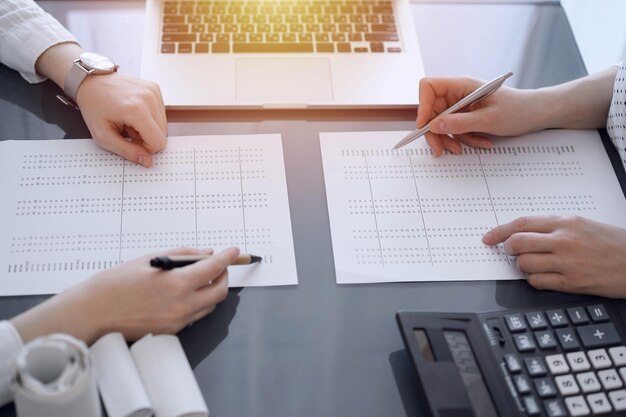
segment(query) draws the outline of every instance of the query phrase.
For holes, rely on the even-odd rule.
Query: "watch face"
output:
[[[82,54],[81,53],[80,58],[81,62],[87,66],[97,71],[103,71],[107,72],[114,71],[116,67],[114,62],[108,58],[104,56],[94,53],[86,52]]]

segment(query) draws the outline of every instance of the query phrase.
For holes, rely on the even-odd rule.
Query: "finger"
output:
[[[459,155],[462,151],[462,147],[460,143],[453,138],[450,137],[446,135],[447,136],[443,136],[443,142],[444,148],[448,150],[450,152],[455,155]]]
[[[197,289],[209,285],[212,281],[216,279],[225,271],[227,267],[235,262],[239,255],[239,248],[229,248],[210,257],[180,269],[180,270],[186,277],[192,288]]]
[[[440,116],[429,124],[432,132],[439,134],[458,134],[476,132],[480,132],[488,130],[487,124],[488,122],[486,117],[487,112],[481,109],[477,111],[458,113]]]
[[[192,256],[208,254],[209,255],[213,253],[211,249],[211,253],[207,253],[207,250],[203,250],[187,247],[179,247],[181,248],[170,249],[163,251],[156,252],[149,254],[144,257],[152,258],[162,256],[177,256],[181,255],[188,256]]]
[[[515,233],[526,232],[548,233],[556,229],[556,216],[527,216],[525,217],[521,217],[510,222],[499,226],[491,230],[484,235],[482,240],[484,244],[493,245],[503,242]]]
[[[131,141],[125,139],[116,131],[112,128],[110,128],[106,131],[102,131],[93,137],[97,145],[118,155],[130,161],[141,165],[148,168],[152,166],[152,156],[147,152],[145,148]]]
[[[190,304],[194,312],[206,309],[219,303],[227,297],[228,293],[228,271],[226,269],[220,276],[213,280],[211,284],[197,290],[193,294],[190,300]]]
[[[556,264],[556,258],[553,254],[539,253],[523,253],[525,254],[518,255],[516,259],[516,264],[519,270],[527,274],[546,273],[560,273],[560,272]]]
[[[538,273],[530,274],[527,278],[528,283],[535,288],[541,290],[549,290],[562,291],[566,290],[566,279],[562,274],[558,273],[550,272],[544,273]]]
[[[155,107],[152,112],[153,116],[154,117],[166,138],[167,138],[167,120],[166,111],[162,94],[159,86],[154,83],[150,83],[151,87],[154,92],[156,100]]]
[[[419,103],[416,122],[417,128],[420,128],[424,126],[430,121],[434,103],[437,97],[437,96],[433,87],[433,80],[429,78],[421,78],[419,85]]]
[[[493,147],[493,142],[489,139],[482,136],[479,136],[472,133],[467,134],[457,134],[453,136],[457,141],[473,148],[485,149],[489,149]]]
[[[129,126],[125,126],[124,129],[128,135],[133,141],[138,142],[140,143],[137,143],[141,146],[143,141],[142,140],[140,134],[133,128]]]
[[[504,241],[503,245],[505,252],[509,255],[517,255],[525,253],[546,253],[553,252],[555,245],[552,238],[549,234],[530,232],[519,232],[512,235]]]
[[[425,133],[425,139],[427,143],[432,150],[434,156],[438,157],[442,155],[444,150],[443,137],[442,135],[436,135],[432,133]]]
[[[124,122],[128,126],[134,129],[139,133],[145,149],[151,153],[157,152],[163,149],[166,144],[166,136],[150,113],[144,110],[142,111],[136,111],[128,114]]]

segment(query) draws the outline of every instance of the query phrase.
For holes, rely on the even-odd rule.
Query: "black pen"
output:
[[[152,267],[159,268],[163,270],[170,270],[174,268],[183,267],[210,257],[214,255],[186,256],[180,255],[178,256],[162,256],[151,259],[150,264]],[[241,254],[232,265],[249,265],[254,263],[258,263],[262,261],[262,257],[248,254]]]

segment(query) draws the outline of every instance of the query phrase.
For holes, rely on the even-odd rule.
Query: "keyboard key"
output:
[[[176,45],[172,43],[168,44],[162,44],[161,47],[161,53],[174,53]]]
[[[195,45],[195,49],[194,49],[196,53],[208,53],[209,51],[209,44],[207,43],[196,43]]]
[[[197,36],[194,32],[194,34],[163,34],[162,37],[162,42],[194,42],[197,40]]]
[[[528,333],[518,334],[513,335],[514,342],[520,352],[529,352],[535,350],[536,346],[533,340]],[[356,50],[359,48],[355,48],[355,52]]]
[[[608,314],[607,313],[603,305],[595,305],[591,306],[588,306],[587,308],[589,315],[594,323],[604,322],[609,320]]]
[[[535,338],[540,349],[544,350],[556,348],[557,344],[553,334],[549,329],[545,331],[540,331],[534,333]]]
[[[233,52],[238,53],[299,53],[314,52],[313,43],[233,43]]]
[[[228,43],[213,43],[211,47],[211,51],[214,53],[226,53],[230,52],[230,44]]]
[[[556,396],[557,390],[551,378],[538,378],[533,381],[535,386],[535,390],[536,390],[540,398],[546,398]]]
[[[185,24],[170,24],[168,25],[163,25],[163,33],[185,33],[189,32],[189,25]]]
[[[545,357],[546,365],[547,363],[548,368],[553,375],[557,375],[569,372],[569,367],[567,364],[565,357],[561,354],[557,354],[555,355],[550,355]]]
[[[616,369],[608,369],[606,370],[602,370],[597,373],[598,378],[605,390],[609,390],[621,388],[623,385],[622,381],[617,373]]]
[[[562,348],[567,351],[570,350],[575,350],[580,348],[580,345],[574,333],[573,329],[566,328],[568,329],[557,329],[556,332],[557,337]]]
[[[622,390],[610,392],[609,391],[608,395],[611,402],[613,406],[616,411],[622,411],[626,410],[626,390]]]
[[[368,52],[368,48],[366,47],[355,47],[353,52],[364,53]]]
[[[532,396],[526,396],[522,398],[523,404],[526,411],[526,414],[530,416],[534,416],[538,415],[542,412],[541,411],[537,402],[536,398]]]
[[[371,52],[378,53],[386,52],[385,51],[384,44],[381,42],[371,42],[370,44],[370,48]]]
[[[520,394],[527,394],[531,392],[531,387],[528,378],[524,375],[517,375],[513,378],[515,386],[517,390]]]
[[[587,393],[588,392],[592,392],[599,391],[601,388],[600,384],[594,372],[585,372],[576,375],[576,378],[583,392]]]
[[[586,324],[589,322],[589,319],[584,308],[582,307],[576,307],[572,308],[568,308],[567,311],[571,323],[575,325]]]
[[[590,348],[613,345],[621,343],[620,337],[612,323],[605,323],[601,324],[597,324],[577,327],[578,334],[584,346]]]
[[[577,372],[590,370],[591,366],[584,352],[580,351],[581,352],[573,352],[566,355],[572,371]]]
[[[542,330],[547,328],[547,322],[543,313],[541,312],[533,312],[527,313],[525,315],[531,329],[536,330]]]
[[[565,403],[567,408],[569,412],[572,417],[585,416],[590,415],[590,410],[583,396],[576,396],[574,397],[570,397],[565,399]]]
[[[351,45],[348,43],[337,43],[337,52],[351,52],[352,50]]]
[[[610,367],[612,364],[608,354],[605,349],[598,349],[594,350],[587,351],[587,355],[591,363],[595,369],[601,369]]]
[[[552,310],[547,312],[548,319],[550,323],[553,327],[562,327],[567,325],[568,323],[563,310],[558,309],[560,310]]]
[[[548,417],[565,417],[568,415],[563,402],[559,399],[555,399],[549,400],[544,401],[544,406],[546,413]]]
[[[563,375],[555,377],[555,383],[559,391],[563,396],[576,394],[580,391],[575,379],[572,374],[566,374],[568,375]]]
[[[621,376],[625,384],[626,382],[626,367],[623,367],[619,369],[619,373]]]
[[[371,32],[390,32],[394,33],[398,31],[395,24],[371,24],[370,28]]]
[[[591,409],[594,414],[603,414],[611,412],[612,408],[610,403],[605,393],[601,392],[595,394],[587,395],[586,399]]]
[[[192,51],[192,44],[190,43],[179,43],[178,46],[178,53],[191,53]]]
[[[387,48],[387,51],[391,53],[398,53],[402,52],[402,49],[398,47],[391,47]]]
[[[609,353],[612,360],[616,367],[617,366],[621,366],[626,365],[626,347],[624,346],[619,346],[617,347],[613,347],[609,349]]]
[[[334,48],[334,44],[332,43],[316,43],[316,49],[318,53],[331,53],[335,51]]]
[[[547,374],[547,370],[543,361],[542,357],[533,357],[529,358],[525,358],[524,361],[525,366],[529,375],[533,377],[538,376],[543,376]]]
[[[374,42],[398,42],[399,40],[398,35],[390,33],[365,33],[364,35],[364,39],[365,41]]]
[[[513,373],[517,373],[521,371],[522,369],[521,364],[517,356],[513,354],[507,354],[505,355],[504,356],[504,360],[506,364],[509,371],[509,372]]]

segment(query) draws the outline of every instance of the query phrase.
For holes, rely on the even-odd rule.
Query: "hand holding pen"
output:
[[[532,99],[529,91],[505,87],[499,90],[498,94],[490,95],[512,74],[508,73],[488,83],[475,79],[458,77],[450,78],[424,78],[420,83],[420,104],[418,109],[417,126],[425,128],[415,131],[417,139],[425,133],[426,140],[436,156],[441,155],[445,149],[456,154],[461,152],[462,144],[479,148],[491,148],[492,142],[478,132],[500,136],[515,135],[528,132],[530,127],[524,123],[531,118],[525,116],[532,110]]]

